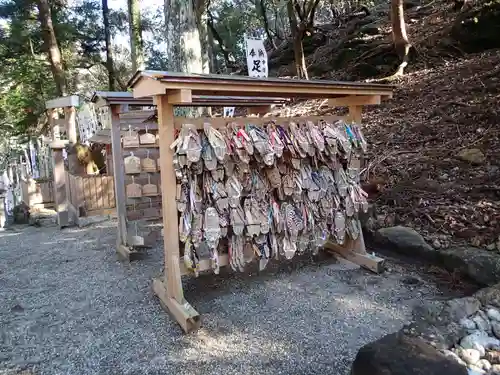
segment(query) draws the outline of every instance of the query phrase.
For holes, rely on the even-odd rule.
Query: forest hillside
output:
[[[376,217],[368,223],[373,229],[396,225],[412,226],[437,248],[449,246],[453,243],[465,243],[500,251],[500,2],[484,1],[462,4],[439,0],[425,2],[405,1],[405,13],[409,41],[412,45],[409,62],[403,77],[390,77],[400,62],[392,46],[389,3],[347,17],[341,28],[331,25],[323,25],[304,47],[308,69],[313,77],[344,80],[377,80],[397,85],[393,98],[380,106],[368,107],[363,116],[365,135],[371,145],[365,178],[369,183],[367,187],[376,208]],[[290,45],[284,45],[270,59],[273,69],[280,75],[290,75],[293,70],[293,55]],[[296,105],[296,111],[329,112],[318,102],[308,102]]]

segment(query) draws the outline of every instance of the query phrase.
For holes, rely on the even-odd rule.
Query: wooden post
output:
[[[184,298],[181,278],[178,225],[177,219],[178,215],[175,198],[176,186],[176,179],[173,162],[174,151],[169,148],[174,140],[174,106],[168,102],[168,95],[158,95],[156,99],[158,110],[158,122],[160,142],[160,159],[164,238],[165,272],[163,279],[154,280],[153,285],[154,292],[159,297],[163,307],[169,311],[179,323],[185,332],[190,332],[199,328],[200,324],[200,316]]]
[[[57,214],[57,220],[60,228],[67,227],[70,223],[70,217],[67,205],[66,178],[64,164],[63,151],[62,153],[63,148],[56,144],[51,145],[52,151],[53,173],[53,177],[54,181],[53,185],[54,191],[54,201]]]
[[[129,260],[130,251],[127,246],[126,206],[126,202],[124,170],[121,140],[120,117],[119,118],[120,106],[118,105],[110,105],[111,117],[111,131],[112,151],[114,174],[115,198],[118,223],[117,252],[126,259]]]
[[[73,145],[77,143],[76,119],[76,108],[74,107],[67,107],[65,108],[66,130],[67,135],[70,145]]]

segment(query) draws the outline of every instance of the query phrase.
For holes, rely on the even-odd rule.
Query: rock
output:
[[[484,350],[487,349],[498,347],[500,346],[500,341],[493,337],[488,336],[487,332],[481,331],[477,331],[465,337],[460,341],[460,346],[465,349],[475,349],[480,351],[481,356],[485,356]]]
[[[484,359],[488,360],[491,364],[500,364],[500,351],[496,350],[490,350],[492,351],[487,351],[487,352],[484,357]]]
[[[442,247],[440,246],[442,246],[440,241],[438,239],[434,239],[432,245],[435,249],[438,249]]]
[[[26,203],[22,202],[21,203],[13,208],[13,211],[14,223],[19,224],[29,224],[30,218],[30,209],[29,207]]]
[[[494,243],[492,243],[488,245],[487,244],[486,249],[492,251],[496,250],[496,244]]]
[[[474,349],[459,349],[458,354],[460,358],[464,360],[467,364],[472,365],[476,364],[480,359],[481,355],[479,351]]]
[[[445,306],[445,310],[447,314],[451,319],[455,321],[459,321],[460,319],[468,317],[480,311],[481,306],[479,300],[473,297],[464,297],[446,301]]]
[[[492,321],[491,324],[492,330],[495,337],[500,339],[500,323],[495,321]]]
[[[468,374],[471,375],[476,375],[485,374],[486,372],[482,369],[474,365],[469,365],[468,368],[469,369]]]
[[[496,364],[492,365],[492,366],[491,370],[494,375],[500,374],[500,364]]]
[[[376,341],[363,346],[358,352],[352,366],[351,375],[423,375],[441,375],[446,374],[463,375],[467,375],[467,369],[451,358],[447,357],[425,342],[418,338],[409,337],[401,332],[390,334]]]
[[[466,318],[464,318],[460,320],[459,324],[463,327],[468,330],[475,330],[476,328],[476,323],[470,319]]]
[[[500,310],[500,284],[498,284],[490,287],[481,289],[474,294],[474,298],[478,299],[482,305],[490,307],[499,308]]]
[[[462,320],[477,313],[481,306],[479,300],[473,297],[465,297],[447,301],[428,301],[416,306],[413,310],[413,321],[407,328],[409,334],[413,336],[420,337],[440,349],[447,349],[455,344],[466,335],[472,333],[463,324],[457,323]],[[468,324],[470,328],[474,323],[474,330],[476,327],[474,322]],[[471,347],[468,349],[479,349],[481,348]],[[482,351],[484,354],[484,347]]]
[[[456,361],[462,365],[465,366],[467,365],[457,354],[449,350],[442,350],[441,352],[447,357]]]
[[[489,308],[486,313],[489,319],[492,320],[499,322],[500,322],[500,311],[494,308]]]
[[[387,247],[396,252],[409,256],[423,258],[433,261],[437,260],[437,251],[425,241],[423,237],[413,229],[411,228],[400,226],[394,226],[396,227],[380,228],[375,234],[374,241],[377,245]]]
[[[491,364],[488,360],[484,359],[480,359],[475,365],[483,370],[487,371],[491,370],[492,365]]]
[[[457,158],[463,161],[469,162],[470,163],[474,165],[480,165],[485,163],[486,159],[485,155],[484,154],[480,149],[475,148],[472,148],[468,149],[464,149],[460,151],[457,155]]]
[[[472,318],[473,322],[476,324],[477,328],[483,331],[490,332],[491,330],[491,326],[487,318],[486,319],[482,316],[479,314]]]
[[[381,33],[381,29],[382,29],[380,25],[372,24],[367,24],[359,29],[359,32],[368,35],[377,35]]]
[[[462,247],[458,248],[451,248],[439,251],[439,258],[442,265],[449,271],[454,272],[459,271],[478,283],[485,285],[492,285],[500,282],[500,255],[494,252],[490,252],[474,247]]]

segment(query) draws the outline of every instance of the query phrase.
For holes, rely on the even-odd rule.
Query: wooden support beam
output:
[[[348,106],[348,107],[352,106],[369,105],[379,105],[381,102],[381,95],[352,95],[350,96],[340,97],[338,98],[328,99],[328,105],[331,107]]]
[[[349,112],[347,116],[347,121],[352,122],[354,122],[358,124],[361,124],[362,120],[362,106],[360,105],[351,105],[353,106],[349,106]]]
[[[162,200],[165,262],[165,276],[166,288],[168,297],[173,299],[182,305],[185,301],[184,298],[179,265],[180,255],[179,251],[178,214],[175,198],[176,184],[176,179],[173,160],[174,155],[174,151],[170,149],[170,145],[174,142],[175,138],[174,129],[174,106],[170,104],[166,95],[157,96],[158,114],[158,122],[160,142],[160,160]]]
[[[110,105],[111,115],[111,130],[112,152],[114,171],[113,169],[116,209],[118,222],[117,251],[120,255],[124,255],[129,260],[129,252],[122,250],[127,247],[126,207],[125,181],[124,177],[125,173],[124,168],[121,142],[120,123],[120,119],[119,115],[120,109],[120,105]]]
[[[155,294],[159,299],[161,305],[165,311],[169,312],[172,316],[181,326],[185,333],[193,332],[199,329],[201,324],[200,314],[186,301],[182,303],[171,297],[165,285],[165,281],[161,279],[153,279],[153,290]]]
[[[226,127],[228,123],[233,123],[241,125],[246,125],[249,121],[247,117],[242,117],[226,118],[222,117],[210,118],[203,117],[195,118],[175,117],[174,124],[175,129],[181,129],[182,125],[188,123],[194,125],[199,129],[203,129],[203,123],[209,122],[211,126],[218,129]],[[252,117],[251,120],[252,124],[257,125],[266,124],[270,122],[274,122],[279,125],[286,127],[289,125],[290,121],[299,120],[303,122],[306,121],[310,121],[317,122],[321,120],[332,122],[346,118],[341,116],[329,115],[324,116],[306,116],[298,118],[290,117]]]
[[[191,90],[182,89],[180,90],[168,90],[167,94],[168,100],[168,101],[171,105],[184,104],[192,103],[192,99]]]
[[[346,244],[346,246],[339,245],[330,241],[325,245],[325,249],[329,250],[337,255],[339,255],[353,263],[357,264],[364,268],[376,273],[382,273],[384,270],[384,259],[367,253],[366,252],[362,253],[355,252],[353,248],[356,242],[349,239]]]

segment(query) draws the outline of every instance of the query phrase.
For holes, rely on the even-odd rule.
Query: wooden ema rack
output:
[[[154,110],[142,108],[154,106],[154,98],[150,96],[146,97],[136,98],[129,92],[114,92],[96,91],[91,100],[98,108],[107,107],[110,112],[111,123],[105,125],[102,135],[95,138],[103,143],[111,143],[112,162],[108,164],[108,168],[112,173],[114,180],[117,221],[117,242],[116,247],[118,255],[124,260],[129,260],[139,252],[130,242],[130,235],[135,234],[134,219],[130,214],[131,208],[139,210],[143,208],[158,208],[161,214],[161,192],[157,197],[133,198],[128,198],[126,192],[126,185],[132,183],[132,177],[142,184],[148,182],[146,174],[126,174],[124,166],[124,159],[130,151],[142,158],[150,151],[149,156],[157,160],[159,144],[130,148],[124,147],[122,140],[129,133],[127,129],[130,124],[133,134],[144,133],[147,128],[150,133],[158,134],[158,123],[147,120],[154,114]],[[200,106],[229,105],[235,105],[243,101],[253,110],[249,112],[261,112],[264,104],[280,104],[286,102],[286,99],[280,98],[220,96],[212,96],[200,95],[193,98],[193,102]],[[152,233],[145,239],[147,243],[154,241],[157,235]],[[152,180],[155,184],[159,181],[158,176],[154,176]],[[107,141],[108,133],[111,139]],[[161,186],[161,182],[157,185]]]
[[[184,298],[181,276],[185,271],[180,261],[178,225],[176,218],[178,214],[175,201],[176,183],[173,161],[174,152],[168,147],[174,142],[174,128],[179,127],[186,119],[174,118],[174,106],[201,106],[208,105],[195,99],[203,95],[223,97],[228,96],[237,96],[238,100],[226,101],[218,105],[248,107],[254,95],[268,96],[267,102],[259,105],[271,104],[284,99],[327,99],[330,106],[347,106],[349,110],[348,119],[357,123],[361,123],[362,106],[380,104],[381,100],[392,97],[393,87],[387,85],[324,81],[303,81],[287,79],[259,79],[235,76],[207,75],[187,75],[167,72],[145,71],[136,73],[129,83],[135,97],[140,98],[154,96],[158,111],[161,179],[164,237],[164,277],[153,280],[153,288],[162,305],[178,322],[186,333],[199,329],[200,323],[200,315]],[[330,243],[327,248],[355,263],[376,272],[381,272],[383,259],[367,254],[362,234],[356,241],[348,241],[343,247]],[[208,120],[202,118],[198,120],[189,119],[189,123],[196,122],[200,127],[204,120],[217,127],[224,126],[228,120],[212,118]],[[201,268],[210,269],[210,262],[202,262]],[[220,265],[228,263],[227,256],[220,259]],[[245,118],[229,120],[246,122]],[[274,119],[267,117],[261,121],[269,121]],[[277,118],[277,122],[283,122],[284,118]],[[252,123],[256,122],[256,118],[252,118]]]

